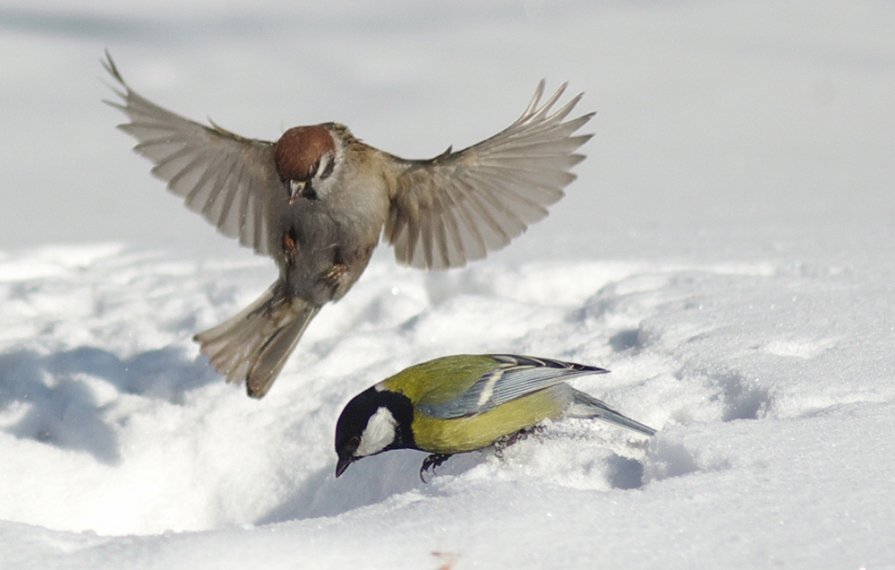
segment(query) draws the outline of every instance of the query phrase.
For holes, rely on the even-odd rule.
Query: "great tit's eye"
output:
[[[355,450],[359,447],[360,443],[360,437],[358,436],[353,436],[353,437],[349,439],[347,446],[347,447],[353,451]]]

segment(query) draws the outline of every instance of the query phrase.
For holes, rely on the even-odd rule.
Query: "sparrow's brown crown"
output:
[[[322,125],[294,127],[286,131],[275,144],[274,153],[274,158],[277,171],[282,180],[306,181],[312,179],[319,167],[321,158],[327,153],[333,153],[335,149],[334,141],[328,129]]]

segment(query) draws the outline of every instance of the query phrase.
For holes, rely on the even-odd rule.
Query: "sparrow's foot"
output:
[[[419,473],[420,478],[423,483],[427,483],[425,477],[425,473],[431,469],[434,476],[436,468],[448,460],[452,456],[449,454],[431,454],[426,457],[422,463]]]
[[[338,286],[341,282],[342,278],[349,272],[349,265],[342,263],[335,263],[321,276],[321,280],[334,287]]]

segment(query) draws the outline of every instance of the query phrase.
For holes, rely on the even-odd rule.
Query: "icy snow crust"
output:
[[[0,9],[0,81],[5,203],[0,231],[0,568],[40,568],[605,568],[895,567],[895,205],[891,146],[895,8],[886,3],[680,3],[460,4],[457,12],[400,3],[381,8],[316,8],[277,2],[183,4],[167,1],[102,9],[72,3],[64,14],[41,1]],[[577,181],[545,220],[499,254],[461,270],[431,274],[398,267],[384,246],[349,296],[320,312],[268,397],[254,402],[211,370],[189,338],[251,302],[275,278],[272,263],[241,250],[167,195],[113,125],[122,119],[97,103],[107,89],[95,80],[103,47],[110,47],[123,73],[143,94],[194,119],[208,115],[241,134],[271,138],[293,124],[339,119],[370,143],[406,156],[426,156],[476,141],[514,120],[541,75],[587,91],[581,110],[599,110]],[[660,431],[652,440],[595,422],[564,420],[496,455],[490,450],[452,458],[426,486],[416,476],[424,454],[405,450],[363,460],[335,481],[332,437],[337,414],[352,395],[406,366],[448,353],[513,352],[606,366],[612,374],[578,379],[573,384]],[[47,133],[52,132],[53,169],[45,166]]]

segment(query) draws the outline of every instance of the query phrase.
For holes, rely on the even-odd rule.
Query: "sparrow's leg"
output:
[[[448,460],[452,456],[449,454],[429,454],[424,460],[421,466],[419,473],[420,478],[423,483],[427,483],[425,477],[425,473],[431,469],[434,475],[437,467],[438,467]]]
[[[282,249],[286,264],[291,267],[295,262],[295,258],[298,248],[298,243],[294,231],[291,229],[283,233],[281,240]]]

